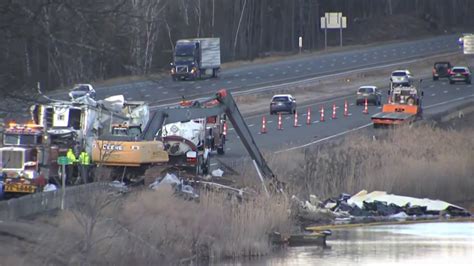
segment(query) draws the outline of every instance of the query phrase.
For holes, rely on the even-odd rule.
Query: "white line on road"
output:
[[[353,106],[355,105],[355,103],[351,103],[348,105]]]
[[[311,123],[315,124],[321,122],[319,121],[314,121]]]
[[[227,80],[227,84],[229,84],[233,82],[229,80],[228,82]]]
[[[290,118],[290,117],[286,117],[285,120],[291,119]]]
[[[273,123],[273,121],[271,120],[269,121],[266,122],[268,123]]]
[[[180,91],[184,91],[186,89],[182,88],[180,89],[178,90]],[[215,85],[214,83],[213,85]]]
[[[146,94],[145,97],[146,98],[150,97],[151,95],[150,94]]]
[[[241,79],[242,82],[244,82],[248,79],[242,78],[244,79]]]
[[[449,92],[446,90],[442,92],[446,93],[444,94],[447,94]]]
[[[288,149],[284,149],[279,151],[273,152],[276,154],[289,151],[298,149],[306,147],[312,145],[331,139],[344,135],[348,133],[356,131],[367,127],[372,125],[372,123],[369,123],[362,126],[352,129],[341,132],[337,134],[333,135],[314,141],[300,146],[296,146]]]
[[[459,86],[458,88],[457,86],[456,90],[460,90]]]
[[[253,124],[249,124],[248,127],[252,127],[256,125]]]
[[[211,163],[210,166],[214,166],[218,165],[218,163]]]
[[[167,95],[168,93],[168,91],[163,91],[162,94]]]
[[[433,96],[433,97],[437,95],[434,93],[430,95]]]
[[[229,131],[233,131],[234,129],[235,128],[230,128]]]

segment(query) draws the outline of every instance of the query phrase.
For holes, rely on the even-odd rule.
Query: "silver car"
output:
[[[370,103],[374,105],[381,105],[382,100],[382,96],[380,90],[375,86],[362,86],[358,89],[357,94],[356,101],[356,105],[360,105],[365,104],[365,101],[367,98],[367,102]]]
[[[88,84],[76,84],[71,91],[70,90],[69,96],[71,99],[72,100],[88,95],[90,98],[95,99],[96,95],[96,91],[93,89],[92,85]]]
[[[390,81],[392,84],[403,85],[408,85],[412,82],[413,78],[413,77],[410,71],[408,70],[396,70],[391,73]]]

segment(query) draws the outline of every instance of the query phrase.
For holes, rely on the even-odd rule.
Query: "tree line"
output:
[[[428,20],[436,28],[474,24],[474,0],[453,0],[443,1],[419,0],[212,0],[2,0],[0,4],[0,87],[3,92],[31,88],[38,80],[46,88],[51,89],[76,83],[128,75],[146,75],[163,68],[171,61],[174,44],[177,39],[193,37],[220,37],[223,61],[239,59],[253,59],[268,51],[295,51],[298,47],[298,36],[304,36],[304,48],[317,49],[324,45],[324,34],[320,29],[320,18],[326,12],[342,11],[348,18],[349,27],[356,20],[392,15],[409,14]]]

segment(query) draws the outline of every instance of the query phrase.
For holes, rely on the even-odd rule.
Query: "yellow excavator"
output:
[[[172,161],[162,139],[161,134],[162,127],[167,124],[196,119],[220,116],[224,114],[230,121],[252,159],[259,173],[264,177],[274,179],[275,177],[258,148],[231,94],[224,90],[219,90],[215,96],[203,101],[194,101],[190,105],[171,108],[156,109],[142,132],[140,125],[117,125],[112,128],[111,134],[107,134],[100,137],[93,143],[92,154],[92,161],[100,168],[109,170],[98,174],[106,178],[110,175],[115,179],[120,179],[135,182],[143,180],[148,183],[157,175],[166,169],[181,164]],[[195,164],[196,174],[205,174],[210,164],[210,143],[205,143],[202,148],[188,151],[184,158],[186,165]]]

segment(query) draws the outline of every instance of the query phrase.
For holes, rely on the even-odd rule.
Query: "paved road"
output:
[[[373,133],[370,119],[371,115],[381,111],[379,106],[368,106],[369,114],[363,114],[363,106],[355,106],[355,96],[339,97],[321,102],[317,102],[303,106],[298,107],[299,119],[300,127],[294,127],[294,117],[291,115],[283,115],[283,130],[278,130],[277,127],[278,116],[265,113],[267,120],[267,134],[260,133],[263,114],[245,118],[257,144],[262,151],[269,152],[284,152],[285,150],[298,149],[309,146],[359,130],[365,130]],[[425,118],[433,114],[444,111],[451,107],[467,102],[474,102],[474,85],[469,85],[462,83],[457,83],[451,86],[445,78],[439,81],[426,80],[423,82],[424,98],[424,108]],[[230,128],[228,134],[228,140],[226,148],[226,155],[218,158],[227,163],[240,159],[247,154],[240,140],[234,130]],[[306,125],[306,113],[309,106],[312,110],[310,126]],[[320,116],[319,111],[322,105],[325,109],[325,122],[319,122]],[[343,108],[345,99],[348,103],[348,110],[350,115],[347,117],[343,117]],[[334,103],[337,107],[336,111],[337,119],[331,119],[332,106]],[[388,88],[383,90],[385,96],[388,89]],[[382,101],[386,102],[388,98],[384,97]]]
[[[174,82],[169,78],[151,81],[151,80],[104,87],[97,87],[97,95],[99,99],[113,95],[122,94],[129,100],[146,100],[153,105],[174,102],[183,95],[190,99],[211,94],[221,88],[226,88],[234,92],[268,85],[277,84],[358,69],[414,59],[447,52],[452,52],[458,49],[455,35],[445,35],[421,40],[383,45],[334,53],[322,54],[310,54],[304,57],[299,57],[271,63],[248,65],[222,71],[218,79],[207,79],[195,81],[186,81]],[[63,92],[57,92],[50,95],[60,99],[66,99],[67,95]]]

